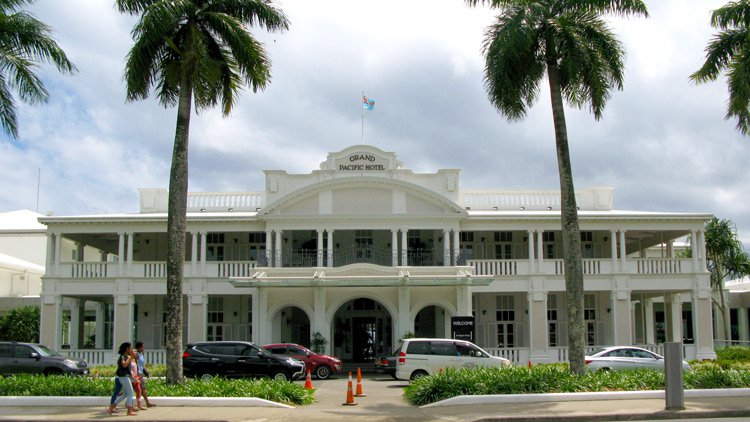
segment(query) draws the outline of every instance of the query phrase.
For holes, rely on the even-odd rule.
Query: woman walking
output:
[[[115,388],[111,400],[110,405],[107,409],[107,413],[111,415],[115,409],[118,395],[122,391],[126,399],[126,404],[128,411],[128,416],[136,415],[133,405],[134,399],[134,394],[130,376],[130,365],[133,360],[131,343],[125,342],[120,345],[118,352],[119,357],[117,362],[115,384]]]

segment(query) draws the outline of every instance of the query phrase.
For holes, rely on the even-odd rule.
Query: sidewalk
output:
[[[532,404],[501,404],[421,408],[410,405],[402,397],[403,387],[407,383],[393,380],[389,376],[371,375],[364,380],[363,384],[367,397],[355,399],[357,406],[347,407],[340,405],[345,400],[347,379],[343,378],[315,382],[317,400],[316,404],[290,409],[282,409],[251,407],[175,407],[159,406],[140,412],[136,417],[126,417],[123,409],[115,416],[109,417],[104,413],[105,403],[98,407],[0,407],[0,421],[54,420],[59,421],[89,421],[95,419],[153,421],[252,421],[256,420],[275,421],[463,421],[481,420],[486,421],[560,421],[657,419],[708,418],[750,416],[750,397],[727,397],[686,399],[687,410],[678,412],[664,412],[664,400],[648,399],[536,403]]]

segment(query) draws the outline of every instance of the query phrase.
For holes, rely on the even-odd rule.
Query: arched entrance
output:
[[[367,298],[359,298],[347,302],[338,309],[334,316],[332,325],[333,339],[333,351],[334,355],[345,361],[362,363],[371,362],[378,356],[389,354],[392,350],[392,322],[390,314],[386,308],[378,302]]]
[[[416,338],[442,338],[446,336],[445,329],[446,319],[445,310],[441,307],[433,305],[425,307],[418,312],[415,319],[414,326],[415,331],[414,333]]]
[[[289,306],[281,309],[276,315],[274,319],[274,325],[277,329],[273,332],[278,334],[273,336],[274,342],[289,343],[294,343],[309,347],[310,345],[310,321],[307,313],[298,307],[294,306]]]

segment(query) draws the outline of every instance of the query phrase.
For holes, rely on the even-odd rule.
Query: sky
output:
[[[190,191],[263,191],[265,169],[283,169],[295,174],[316,170],[328,153],[361,143],[361,91],[376,101],[375,110],[365,115],[364,142],[395,153],[406,166],[418,172],[433,172],[442,168],[460,168],[463,189],[559,189],[550,104],[545,82],[540,99],[521,122],[509,122],[490,105],[483,84],[484,60],[481,49],[485,29],[498,13],[485,7],[467,8],[462,0],[287,0],[276,2],[292,21],[288,32],[270,34],[253,27],[253,34],[263,42],[272,61],[272,82],[263,92],[244,91],[228,119],[217,110],[206,110],[192,117],[190,132]],[[607,18],[627,50],[625,88],[613,94],[599,122],[588,111],[565,108],[576,189],[611,185],[616,209],[708,213],[735,221],[742,242],[750,245],[750,166],[750,140],[735,132],[735,122],[724,120],[727,92],[724,79],[696,87],[687,77],[703,64],[705,46],[715,31],[709,25],[709,14],[727,0],[646,0],[651,18]],[[57,215],[138,212],[138,188],[167,188],[176,117],[175,108],[164,108],[154,99],[126,103],[122,74],[135,18],[115,12],[113,0],[38,0],[29,11],[53,28],[55,38],[79,70],[75,75],[62,75],[47,64],[37,69],[51,95],[48,103],[40,106],[19,105],[20,137],[16,141],[0,134],[0,212],[24,208]]]

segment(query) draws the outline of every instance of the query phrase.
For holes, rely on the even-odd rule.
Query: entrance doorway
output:
[[[333,326],[333,349],[334,355],[347,362],[365,363],[372,362],[378,357],[390,353],[392,348],[392,323],[390,314],[381,304],[371,299],[362,298],[347,302],[338,309],[334,317]]]
[[[444,308],[432,305],[424,308],[417,313],[414,324],[414,333],[416,338],[442,338],[446,337],[445,326],[446,322]]]
[[[276,341],[283,343],[294,343],[302,345],[306,347],[310,347],[310,321],[308,315],[301,309],[297,307],[291,306],[283,308],[277,315],[279,330],[278,329],[279,337]]]

